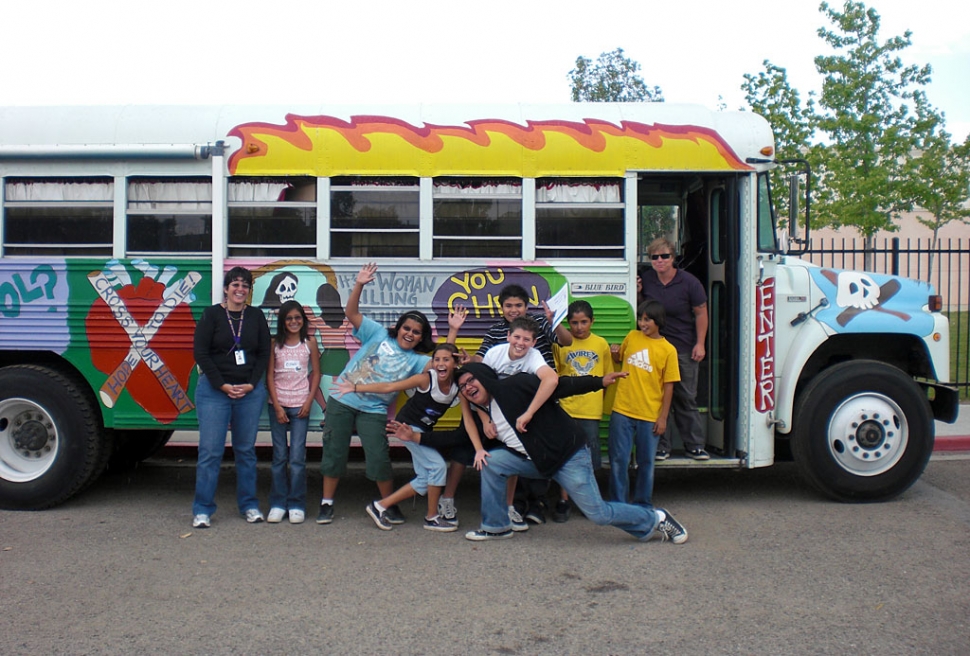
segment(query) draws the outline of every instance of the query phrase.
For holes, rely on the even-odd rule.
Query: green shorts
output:
[[[328,400],[326,424],[323,432],[321,472],[326,477],[339,478],[345,475],[351,441],[355,426],[364,451],[366,465],[365,474],[368,479],[374,481],[387,481],[392,479],[392,469],[386,432],[387,415],[359,411],[333,398]]]

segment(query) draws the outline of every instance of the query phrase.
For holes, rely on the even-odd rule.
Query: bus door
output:
[[[646,248],[654,238],[664,237],[674,244],[677,257],[677,267],[694,275],[704,284],[708,298],[708,327],[705,359],[700,363],[697,396],[697,403],[706,432],[706,443],[712,454],[735,458],[735,428],[737,415],[737,381],[738,309],[736,271],[738,244],[737,223],[738,205],[736,180],[722,176],[672,175],[661,176],[642,174],[638,186],[638,267],[649,266]],[[671,421],[668,430],[674,430],[673,448],[678,451],[683,446]]]
[[[727,457],[735,457],[734,428],[737,424],[738,330],[739,326],[736,271],[738,247],[738,230],[730,228],[737,225],[738,204],[736,182],[732,179],[715,180],[704,189],[704,203],[707,209],[708,248],[705,253],[707,260],[707,281],[709,322],[706,359],[709,388],[707,420],[707,444],[712,451]]]

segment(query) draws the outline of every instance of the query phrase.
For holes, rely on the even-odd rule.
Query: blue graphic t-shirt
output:
[[[410,350],[401,349],[396,340],[389,336],[387,329],[371,319],[364,317],[359,327],[353,331],[353,336],[361,341],[361,347],[343,370],[341,377],[354,384],[389,382],[395,382],[422,372],[430,358]],[[361,393],[345,394],[339,398],[340,402],[363,412],[382,414],[386,413],[389,405],[394,401],[398,393],[394,392],[389,394]]]

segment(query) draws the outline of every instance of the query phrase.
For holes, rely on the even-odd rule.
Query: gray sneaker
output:
[[[210,516],[206,514],[198,514],[194,516],[192,524],[192,528],[209,528],[211,524]]]
[[[512,529],[510,530],[517,532],[529,531],[529,525],[523,518],[520,513],[516,510],[514,506],[508,506],[508,514]]]
[[[457,512],[453,498],[440,498],[438,505],[438,515],[449,521],[453,521],[457,524]]]
[[[247,522],[251,524],[260,523],[264,521],[264,516],[258,509],[252,508],[245,511],[245,518]]]
[[[676,544],[684,544],[688,539],[688,534],[686,529],[665,509],[658,508],[657,512],[664,514],[658,525],[657,531],[664,535],[665,540],[669,540]]]

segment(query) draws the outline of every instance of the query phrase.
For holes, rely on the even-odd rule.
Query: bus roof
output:
[[[58,147],[117,147],[178,144],[211,145],[223,140],[228,147],[228,171],[234,175],[403,175],[425,177],[448,175],[487,175],[521,177],[566,176],[621,176],[630,171],[749,171],[759,168],[748,160],[767,160],[763,149],[774,146],[770,127],[763,118],[751,112],[713,112],[701,106],[660,103],[574,103],[553,105],[407,105],[369,106],[335,105],[252,106],[150,106],[0,107],[0,158],[57,156]]]

